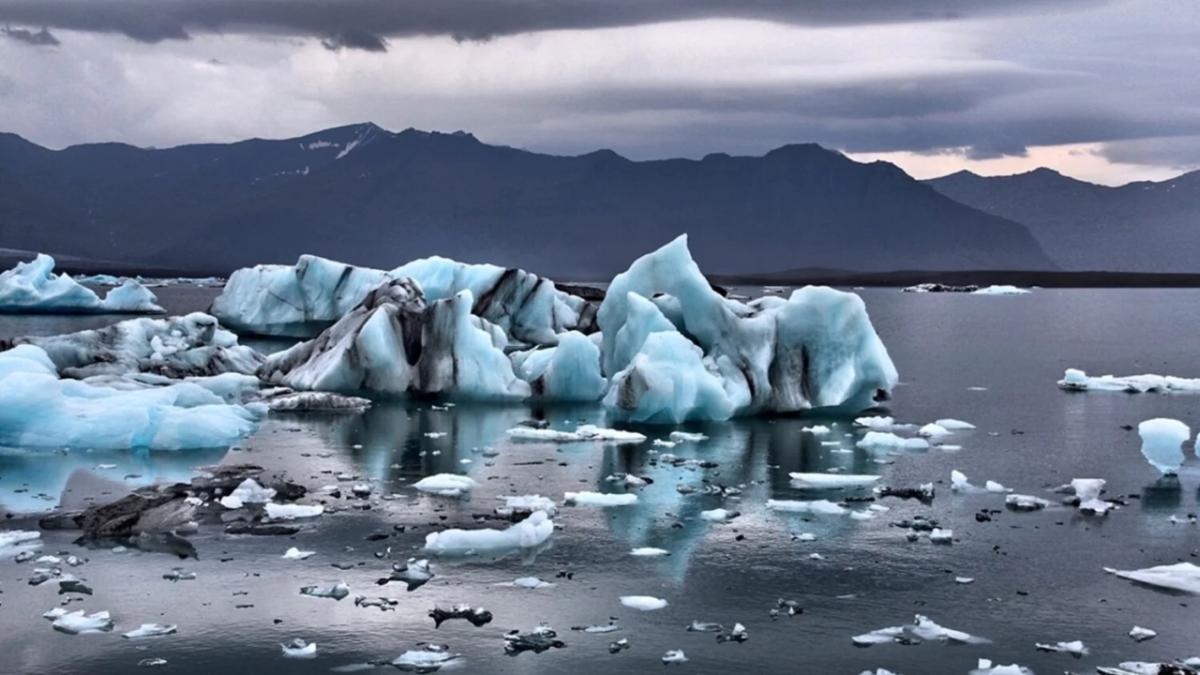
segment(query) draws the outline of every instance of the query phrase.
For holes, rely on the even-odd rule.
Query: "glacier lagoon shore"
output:
[[[293,536],[230,535],[206,525],[191,537],[200,559],[179,560],[168,554],[77,547],[72,532],[46,531],[39,555],[63,552],[88,558],[71,571],[95,590],[69,608],[110,611],[118,627],[112,635],[69,636],[54,632],[40,615],[60,601],[53,588],[27,586],[33,562],[0,561],[3,615],[21,672],[139,672],[138,660],[164,657],[173,673],[272,667],[307,673],[397,656],[426,640],[449,645],[464,672],[523,672],[531,667],[610,673],[613,668],[659,669],[665,651],[682,648],[693,671],[850,672],[885,667],[895,672],[969,672],[978,658],[1025,665],[1038,672],[1191,656],[1191,611],[1182,600],[1105,574],[1102,568],[1133,569],[1190,558],[1198,528],[1168,520],[1197,510],[1196,478],[1184,472],[1177,488],[1160,483],[1123,424],[1161,416],[1194,422],[1195,399],[1182,395],[1071,395],[1053,383],[1068,364],[1104,372],[1114,360],[1180,374],[1200,372],[1189,344],[1141,341],[1140,334],[1199,320],[1194,291],[1040,291],[1000,307],[984,298],[906,296],[894,288],[860,291],[904,379],[886,413],[914,425],[952,416],[977,425],[942,442],[961,448],[876,457],[854,447],[864,432],[841,418],[775,417],[683,426],[709,439],[665,448],[670,430],[633,426],[648,439],[633,445],[509,443],[506,432],[523,421],[543,416],[557,429],[606,421],[599,406],[477,405],[416,401],[377,404],[360,416],[273,415],[237,451],[0,455],[0,503],[51,507],[71,474],[102,477],[98,492],[154,479],[186,480],[200,464],[253,462],[286,473],[318,494],[324,485],[340,485],[345,494]],[[435,578],[409,594],[399,582],[375,583],[424,545],[426,534],[449,528],[503,527],[491,515],[503,496],[541,494],[560,502],[567,491],[636,492],[637,504],[605,508],[560,506],[550,547],[491,559],[431,559]],[[876,501],[891,509],[870,519],[771,512],[765,500],[841,499],[870,493],[816,491],[792,485],[789,474],[838,470],[848,474],[877,474],[886,485],[913,486],[932,481],[938,494],[931,504],[887,498]],[[1108,479],[1107,495],[1140,495],[1101,521],[1060,506],[1029,514],[1004,511],[1003,496],[950,494],[950,470],[1058,501],[1050,489],[1084,474]],[[852,646],[851,636],[911,621],[914,613],[992,641],[986,645]],[[549,621],[567,647],[506,657],[501,634],[512,627],[525,631]],[[98,317],[0,317],[0,337],[94,327]],[[478,483],[466,500],[424,495],[412,487],[422,476],[462,472]],[[426,611],[459,603],[486,608],[497,618],[482,628],[454,620],[436,630]],[[950,547],[907,541],[896,522],[931,517],[957,538]],[[711,635],[683,630],[693,621],[745,625],[749,641],[717,643]],[[131,643],[118,634],[154,620],[179,625],[176,635]],[[1082,639],[1092,652],[1079,660],[1034,649],[1034,644]],[[295,636],[318,644],[316,659],[283,661],[278,647]],[[301,596],[299,588],[346,581],[352,595],[341,601]],[[622,606],[619,597],[643,595],[669,601],[664,609],[642,613]],[[1076,337],[1115,313],[1137,322],[1080,341]],[[172,288],[159,293],[172,314],[203,308],[212,291],[172,309]],[[396,599],[395,611],[353,604],[355,595]],[[605,625],[615,615],[620,631],[599,635],[569,630],[572,626]],[[801,603],[803,615],[770,617],[780,598]],[[1137,644],[1125,635],[1134,624],[1155,629],[1159,636]],[[555,586],[533,589],[500,585],[533,575]],[[608,479],[621,473],[655,481],[639,488]],[[174,583],[161,577],[179,565],[198,577]],[[715,523],[699,514],[722,507],[738,516]],[[280,558],[292,546],[316,553],[301,562]],[[36,517],[8,518],[6,529],[34,527]],[[356,483],[370,484],[373,498],[349,497]],[[610,656],[607,644],[628,637],[631,648]],[[742,490],[740,495],[705,490],[705,481]],[[992,522],[975,522],[980,509],[1000,509]],[[633,556],[632,549],[654,547],[671,555]],[[831,429],[825,436],[802,431],[818,425]]]

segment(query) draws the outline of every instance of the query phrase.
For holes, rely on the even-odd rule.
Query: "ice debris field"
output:
[[[417,400],[434,412],[465,406],[493,406],[506,423],[482,437],[565,457],[595,449],[640,448],[652,456],[652,473],[610,472],[599,486],[562,485],[556,490],[525,473],[470,523],[434,524],[410,550],[392,549],[394,533],[370,533],[378,578],[371,587],[345,581],[355,567],[338,563],[309,567],[314,582],[288,591],[316,602],[351,602],[365,611],[396,612],[401,601],[386,594],[391,584],[409,594],[454,578],[461,565],[513,557],[533,562],[564,532],[595,519],[639,520],[649,504],[693,531],[717,531],[764,518],[788,519],[803,530],[783,534],[798,544],[817,542],[838,528],[883,518],[904,504],[930,505],[944,483],[955,501],[980,504],[975,521],[1045,511],[1104,523],[1130,504],[1127,496],[1107,494],[1105,478],[1084,471],[1063,485],[1008,484],[956,470],[935,479],[894,483],[886,469],[914,452],[958,453],[978,430],[960,419],[898,420],[885,413],[900,377],[858,294],[819,286],[739,300],[708,283],[681,237],[635,261],[602,290],[562,286],[523,270],[429,258],[378,271],[305,255],[294,265],[262,265],[234,272],[207,313],[135,318],[72,333],[5,337],[0,343],[0,446],[9,451],[101,458],[119,451],[190,453],[237,450],[275,416],[355,416],[394,400]],[[104,635],[151,645],[189,632],[184,615],[164,621],[97,608],[87,554],[47,549],[45,536],[61,530],[77,533],[92,553],[168,552],[188,562],[214,531],[233,537],[304,537],[273,553],[280,563],[301,566],[333,552],[313,536],[325,521],[406,499],[431,500],[437,514],[448,504],[469,504],[483,481],[463,473],[473,461],[493,465],[500,451],[476,443],[457,469],[426,473],[397,492],[384,493],[378,480],[343,469],[314,486],[250,463],[200,464],[171,479],[113,492],[123,494],[55,508],[24,528],[0,528],[0,559],[22,566],[27,585],[58,588],[59,603],[41,615],[49,629],[68,636]],[[754,481],[722,482],[718,461],[703,454],[709,435],[675,426],[801,413],[822,419],[798,430],[831,453],[865,453],[869,472],[832,469],[787,471],[786,482],[803,499],[757,498]],[[0,311],[19,313],[161,313],[153,293],[135,280],[85,278],[90,285],[119,285],[103,298],[67,275],[54,275],[52,258],[41,256],[0,275]],[[1027,666],[995,664],[985,656],[994,638],[942,625],[920,612],[908,623],[872,624],[869,615],[843,637],[847,644],[886,656],[888,647],[948,644],[980,651],[975,673],[1030,673]],[[732,615],[723,623],[694,620],[675,638],[612,636],[607,653],[652,648],[670,668],[704,667],[691,633],[731,647],[751,640],[756,624]],[[1200,445],[1184,421],[1148,418],[1137,427],[1143,458],[1164,481],[1187,482]],[[1174,561],[1138,569],[1099,568],[1079,573],[1184,594],[1200,594],[1200,566]],[[1096,378],[1071,368],[1059,384],[1063,390],[1177,393],[1200,390],[1193,380],[1153,375]],[[463,665],[468,657],[441,642],[419,642],[393,656],[362,663],[329,663],[346,671],[383,666],[424,673]],[[963,533],[920,515],[891,521],[893,535],[938,556],[962,542]],[[511,656],[564,649],[574,638],[541,623],[503,633],[498,649]],[[647,583],[642,593],[610,594],[604,605],[640,622],[672,611],[671,589]],[[487,626],[504,611],[459,601],[430,608],[433,625]],[[512,405],[593,405],[603,417],[573,424],[529,419]],[[1159,661],[1121,661],[1100,673],[1197,673],[1197,659],[1179,655]],[[664,542],[639,541],[615,555],[666,564],[687,560],[688,551]],[[1066,634],[1028,645],[1030,649],[1079,659],[1093,652],[1093,635]],[[274,656],[299,662],[322,659],[329,646],[306,635],[277,641]],[[510,593],[546,593],[572,578],[565,572],[550,580],[528,575],[487,584]],[[571,628],[580,637],[625,631],[616,616]],[[766,613],[772,622],[804,614],[801,602],[781,596]],[[186,562],[160,575],[171,584],[194,582],[199,577]],[[291,345],[265,354],[243,339],[286,338]],[[1021,295],[1026,289],[991,287],[966,291],[980,295]],[[1139,643],[1156,637],[1156,630],[1134,625],[1127,638]],[[147,652],[135,665],[160,668],[169,662]],[[702,495],[711,508],[687,509],[688,495]],[[809,548],[797,557],[821,565],[824,554]],[[957,585],[975,584],[975,576],[956,575]],[[664,471],[705,477],[680,481]],[[424,431],[431,444],[448,432]]]

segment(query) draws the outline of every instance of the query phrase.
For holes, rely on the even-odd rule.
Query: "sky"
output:
[[[758,155],[786,143],[816,142],[864,161],[883,159],[921,179],[965,169],[988,175],[1018,173],[1044,165],[1084,180],[1108,184],[1164,179],[1200,166],[1200,3],[1195,0],[795,0],[134,0],[0,0],[0,128],[54,148],[85,142],[116,141],[156,147],[257,137],[285,138],[344,124],[371,121],[387,129],[467,130],[486,142],[569,155],[607,147],[633,159],[700,157],[712,152]]]

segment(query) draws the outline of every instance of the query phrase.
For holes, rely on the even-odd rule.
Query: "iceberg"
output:
[[[1166,565],[1162,565],[1136,570],[1119,570],[1111,568],[1104,568],[1106,572],[1113,574],[1119,577],[1156,587],[1196,594],[1200,594],[1200,566],[1190,563],[1185,562]]]
[[[553,532],[554,523],[544,512],[536,511],[527,518],[503,530],[485,529],[470,530],[452,529],[427,534],[424,549],[434,554],[451,555],[468,555],[484,552],[499,552],[516,549],[535,548],[548,540]]]
[[[578,331],[569,331],[560,335],[556,346],[539,348],[513,356],[514,369],[519,377],[530,383],[533,395],[559,401],[597,401],[604,395],[609,384],[601,371],[600,349],[594,341]]]
[[[627,271],[614,278],[596,317],[602,334],[603,371],[614,378],[605,403],[609,409],[633,419],[670,422],[685,419],[718,419],[761,412],[793,412],[814,408],[866,409],[889,397],[899,377],[858,296],[824,287],[807,287],[794,291],[787,300],[770,297],[747,303],[721,297],[709,284],[690,255],[685,234],[659,249],[636,260]],[[644,303],[630,302],[631,294],[655,300],[653,304],[677,330],[669,331]],[[674,409],[639,405],[642,398],[658,401],[678,400],[681,406]],[[681,382],[673,372],[685,364],[696,371],[693,382]],[[697,398],[675,395],[673,390],[681,386],[707,395]],[[631,346],[643,332],[648,332],[638,351],[626,365]],[[725,397],[710,396],[707,390],[715,379]],[[661,332],[644,331],[647,314]],[[641,369],[658,376],[651,379],[633,374]],[[617,340],[624,328],[626,337],[619,350]],[[672,387],[664,391],[653,387]]]
[[[474,302],[470,289],[427,305],[420,289],[409,279],[390,280],[368,292],[360,303],[315,338],[268,357],[258,374],[264,381],[297,389],[350,393],[365,392],[388,395],[412,393],[436,394],[475,399],[521,399],[530,396],[530,385],[516,376],[505,352],[507,338],[500,328],[470,313]]]
[[[102,299],[92,290],[80,284],[67,274],[54,274],[55,261],[50,255],[38,254],[33,261],[18,263],[15,267],[0,274],[0,312],[19,313],[61,313],[65,314],[126,313],[160,313],[164,311],[158,304],[154,294],[136,281],[128,280],[112,290]]]
[[[1156,418],[1141,422],[1138,426],[1138,432],[1142,440],[1141,452],[1148,462],[1164,475],[1172,475],[1177,473],[1183,464],[1184,456],[1181,446],[1190,436],[1190,428],[1185,424],[1177,420],[1164,418]]]
[[[1070,391],[1119,391],[1129,393],[1185,393],[1200,392],[1200,378],[1195,379],[1149,374],[1126,376],[1103,375],[1098,377],[1090,376],[1083,370],[1071,368],[1065,371],[1063,379],[1058,381],[1058,387]]]
[[[196,312],[183,316],[164,318],[138,318],[120,322],[103,328],[45,337],[26,337],[0,342],[0,347],[29,344],[42,348],[63,376],[78,379],[100,376],[124,376],[142,373],[177,379],[235,373],[253,376],[264,358],[250,347],[239,344],[236,334],[221,328],[216,319],[208,314]]]
[[[226,447],[254,432],[267,409],[259,404],[229,404],[220,396],[194,382],[179,382],[171,385],[126,391],[73,380],[60,379],[53,362],[42,348],[31,345],[20,345],[0,353],[0,446],[29,448],[115,450],[138,448],[165,450]]]
[[[295,265],[260,265],[235,271],[211,309],[223,323],[235,329],[269,335],[312,338],[358,305],[373,289],[390,280],[412,279],[428,302],[451,298],[463,291],[471,291],[472,313],[501,327],[512,339],[529,344],[556,344],[556,334],[574,329],[589,333],[594,329],[595,304],[557,289],[553,283],[522,270],[488,265],[470,265],[438,257],[416,260],[390,271],[358,267],[305,254]]]

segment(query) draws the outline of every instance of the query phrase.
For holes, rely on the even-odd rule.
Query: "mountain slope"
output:
[[[135,264],[222,269],[259,262],[290,262],[305,251],[370,265],[392,266],[412,258],[434,254],[520,266],[563,278],[601,278],[623,269],[633,258],[687,231],[694,253],[706,270],[734,273],[814,266],[860,270],[919,269],[1046,269],[1053,266],[1024,226],[955,202],[886,163],[861,164],[815,145],[788,145],[758,157],[707,156],[702,160],[630,161],[608,150],[566,158],[483,144],[466,133],[389,132],[368,123],[326,130],[296,139],[185,146],[159,150],[116,144],[83,145],[52,152],[11,135],[0,136],[0,246],[127,260]]]
[[[1012,176],[986,177],[963,171],[926,182],[946,196],[989,213],[1026,224],[1050,256],[1065,269],[1164,272],[1195,272],[1200,258],[1200,172],[1194,172],[1161,182],[1138,182],[1119,187],[1102,186],[1070,178],[1046,168]]]

